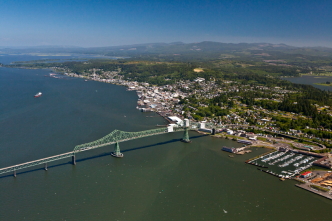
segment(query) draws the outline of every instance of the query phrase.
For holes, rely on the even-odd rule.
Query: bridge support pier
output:
[[[191,142],[189,138],[189,132],[188,134],[189,129],[187,128],[186,127],[183,135],[183,138],[181,140],[182,142],[189,143]]]
[[[47,171],[48,170],[47,163],[45,163],[44,166],[45,171]]]
[[[111,156],[119,158],[122,158],[123,156],[123,155],[120,151],[119,143],[117,141],[114,148],[114,152],[111,153]]]
[[[215,135],[216,133],[216,129],[214,127],[212,130],[212,133],[210,134]]]
[[[75,165],[76,165],[76,156],[74,154],[72,157],[72,164]]]
[[[16,170],[14,170],[13,176],[16,177],[17,175],[16,174]]]

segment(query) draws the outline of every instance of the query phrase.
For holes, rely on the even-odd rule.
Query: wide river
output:
[[[42,165],[19,171],[16,178],[9,174],[0,174],[0,220],[106,220],[137,221],[232,220],[332,220],[332,201],[295,187],[295,182],[288,180],[283,182],[243,162],[268,150],[255,148],[251,154],[230,158],[227,153],[220,150],[222,146],[240,146],[236,142],[202,135],[194,132],[190,133],[192,144],[179,142],[183,132],[178,132],[119,143],[125,158],[120,159],[109,156],[114,146],[108,146],[78,154],[76,166],[72,165],[69,158],[49,164],[48,171],[44,171]],[[137,97],[135,92],[126,91],[125,87],[73,78],[57,79],[43,76],[49,74],[50,70],[33,70],[0,68],[0,168],[70,151],[77,145],[95,140],[117,129],[125,131],[138,131],[156,128],[156,124],[166,124],[165,120],[154,113],[142,113],[135,109]],[[44,94],[39,99],[32,96],[40,91]],[[0,63],[7,59],[4,55]]]

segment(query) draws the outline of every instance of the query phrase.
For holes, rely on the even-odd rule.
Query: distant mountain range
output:
[[[96,54],[110,56],[126,56],[130,57],[161,56],[166,57],[173,56],[171,57],[177,56],[195,59],[199,56],[204,57],[209,59],[218,58],[221,56],[235,55],[240,56],[259,55],[269,57],[267,56],[275,55],[279,53],[285,54],[296,54],[314,56],[332,56],[332,48],[320,47],[296,47],[283,44],[257,43],[225,43],[205,41],[204,42],[192,43],[175,42],[171,43],[155,43],[139,44],[118,46],[100,47],[92,47],[88,48],[71,46],[47,46],[25,47],[0,47],[0,53],[20,53],[24,54],[29,53],[69,53],[92,54]]]

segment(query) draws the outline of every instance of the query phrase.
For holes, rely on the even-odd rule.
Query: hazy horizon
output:
[[[101,47],[163,42],[167,43],[180,41],[186,43],[209,41],[228,43],[259,43],[286,44],[291,46],[310,47],[320,46],[325,47],[332,47],[332,31],[330,27],[332,3],[326,0],[311,1],[307,0],[286,1],[282,0],[276,1],[251,0],[245,1],[235,0],[231,1],[221,0],[200,1],[191,0],[159,2],[148,0],[136,1],[132,0],[116,1],[63,0],[55,1],[46,0],[42,1],[19,0],[1,3],[0,12],[3,19],[0,20],[0,47],[23,47],[57,45],[62,45],[82,47]]]
[[[283,44],[291,47],[316,48],[314,47],[331,48],[332,50],[332,46],[326,46],[316,45],[309,46],[311,45],[305,46],[307,45],[301,46],[287,44],[280,42],[281,43],[261,42],[223,42],[211,41],[191,42],[186,42],[179,41],[175,42],[148,42],[128,44],[115,45],[95,46],[87,46],[67,45],[51,45],[53,44],[47,45],[37,45],[23,46],[25,45],[19,46],[4,46],[0,45],[0,49],[29,49],[46,48],[44,49],[51,48],[49,49],[56,48],[82,48],[82,49],[110,47],[119,47],[124,46],[122,47],[139,45],[158,44],[170,44],[175,43],[192,44],[206,42],[211,42],[229,44],[266,44],[279,45]]]

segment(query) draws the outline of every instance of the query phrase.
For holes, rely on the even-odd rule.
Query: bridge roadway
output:
[[[14,172],[14,176],[16,176],[16,171],[22,169],[38,165],[43,164],[45,164],[45,169],[47,169],[47,163],[50,162],[54,161],[71,157],[74,155],[74,151],[70,151],[72,152],[69,152],[53,156],[36,160],[20,164],[15,165],[0,169],[0,174],[11,172],[15,171]]]
[[[130,140],[151,136],[158,135],[171,132],[185,131],[185,128],[175,128],[174,127],[172,131],[168,131],[168,128],[164,127],[166,128],[161,128],[136,132],[127,132],[116,130],[102,138],[92,142],[76,146],[73,151],[40,159],[32,161],[3,168],[0,169],[0,174],[8,173],[13,171],[16,178],[16,171],[26,168],[32,167],[37,165],[44,164],[44,169],[47,170],[47,163],[63,159],[72,157],[73,164],[76,164],[76,158],[75,154],[85,151],[90,150],[109,145]]]

